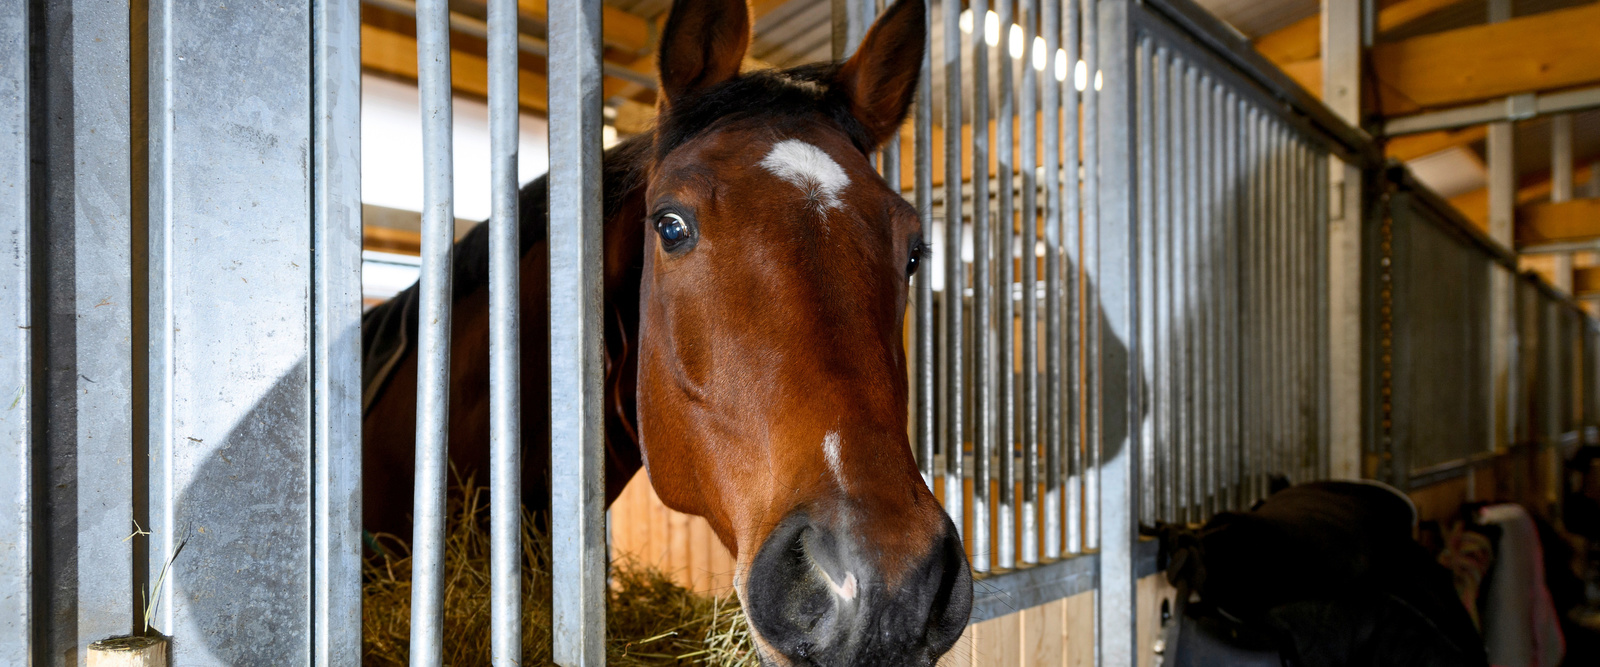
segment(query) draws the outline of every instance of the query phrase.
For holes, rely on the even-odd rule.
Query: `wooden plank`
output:
[[[1600,266],[1575,269],[1573,279],[1574,293],[1578,295],[1588,295],[1600,293]]]
[[[1319,58],[1321,54],[1321,27],[1320,14],[1315,14],[1291,25],[1257,39],[1254,44],[1258,51],[1276,64]],[[1458,3],[1463,0],[1401,0],[1381,9],[1378,15],[1378,29],[1380,33],[1399,27],[1433,12]]]
[[[1066,664],[1070,667],[1095,667],[1095,654],[1096,602],[1094,591],[1090,591],[1064,599],[1063,624],[1066,653]]]
[[[1065,600],[1058,600],[1035,607],[1025,609],[1021,612],[1023,619],[1022,637],[1025,663],[1031,667],[1064,667],[1066,657],[1066,638],[1064,626]]]
[[[1574,199],[1560,203],[1545,202],[1523,205],[1517,211],[1516,240],[1519,246],[1556,242],[1577,241],[1600,238],[1600,199]]]
[[[416,81],[418,67],[417,44],[413,36],[398,33],[370,25],[361,25],[361,59],[363,69],[411,81]],[[452,88],[458,93],[485,99],[488,91],[487,76],[487,61],[482,57],[456,50],[451,50]],[[524,70],[519,70],[519,104],[523,109],[543,115],[548,111],[547,95],[548,80],[542,75]]]
[[[689,517],[690,539],[690,571],[692,584],[691,589],[701,593],[711,590],[711,532],[705,519],[698,517]]]
[[[1163,631],[1161,619],[1163,604],[1170,610],[1174,609],[1176,589],[1168,583],[1164,574],[1160,573],[1139,579],[1136,585],[1136,596],[1138,644],[1137,664],[1141,667],[1153,667],[1159,664],[1159,658],[1154,651],[1155,642],[1161,637]]]
[[[1498,23],[1467,27],[1375,46],[1372,52],[1373,65],[1378,78],[1424,107],[1448,106],[1520,93],[1542,91],[1600,82],[1600,41],[1594,38],[1600,30],[1600,3],[1532,15]]]
[[[1444,130],[1401,136],[1390,139],[1385,143],[1386,156],[1403,161],[1408,161],[1454,148],[1468,145],[1485,139],[1487,135],[1487,125],[1479,125],[1466,128],[1451,130]]]
[[[1465,217],[1476,224],[1480,229],[1487,230],[1488,208],[1487,189],[1480,189],[1450,198],[1449,202]],[[1519,188],[1517,197],[1519,206],[1549,198],[1551,190],[1551,184],[1548,172],[1523,179],[1523,185]],[[1574,181],[1584,181],[1590,178],[1595,159],[1591,157],[1581,161],[1585,166],[1576,169],[1574,173]]]

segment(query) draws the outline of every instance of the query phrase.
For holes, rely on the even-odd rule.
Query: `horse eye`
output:
[[[917,254],[912,254],[909,259],[906,271],[908,277],[913,276],[916,272],[919,266],[920,261],[920,256]]]
[[[909,257],[906,272],[908,278],[914,275],[920,266],[920,261],[930,250],[930,246],[919,239],[913,242],[909,253]]]
[[[676,213],[665,213],[655,222],[655,228],[662,241],[664,248],[670,251],[680,246],[690,238],[692,231],[685,219]]]

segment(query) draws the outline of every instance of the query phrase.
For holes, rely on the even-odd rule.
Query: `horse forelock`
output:
[[[663,105],[654,133],[655,161],[659,163],[674,150],[691,140],[722,125],[736,121],[759,118],[778,126],[821,119],[843,132],[857,149],[866,154],[876,147],[866,127],[852,115],[846,93],[834,84],[840,65],[829,63],[809,65],[780,70],[774,69],[752,71],[711,87],[689,98]]]

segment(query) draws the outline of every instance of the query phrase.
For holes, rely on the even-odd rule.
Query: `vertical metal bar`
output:
[[[30,167],[31,108],[30,87],[29,2],[0,4],[0,232],[12,245],[0,267],[0,305],[0,331],[8,332],[0,353],[0,380],[20,397],[11,417],[0,423],[0,523],[0,590],[9,591],[0,601],[0,663],[25,665],[35,657],[33,527],[37,519],[33,511],[33,412],[31,394],[34,388],[32,325],[32,213]]]
[[[601,0],[551,0],[549,7],[549,61],[550,136],[549,217],[552,470],[564,471],[553,478],[552,501],[553,658],[563,666],[599,665],[605,662],[606,540],[604,505],[603,358],[602,291]]]
[[[1490,382],[1494,392],[1494,418],[1490,448],[1497,451],[1516,442],[1520,419],[1517,401],[1517,380],[1513,377],[1518,363],[1515,280],[1507,271],[1492,270],[1490,286],[1490,338],[1493,347]],[[1508,247],[1512,247],[1516,198],[1514,123],[1506,121],[1489,124],[1486,146],[1486,160],[1488,164],[1488,193],[1489,237]]]
[[[491,147],[491,216],[489,221],[490,399],[491,601],[491,658],[493,665],[514,665],[522,662],[521,529],[521,438],[519,229],[518,162],[519,130],[518,21],[516,0],[488,0],[488,22],[489,115]]]
[[[420,297],[418,344],[418,389],[413,544],[413,577],[411,623],[411,663],[414,667],[442,665],[443,642],[442,631],[444,581],[445,494],[447,470],[451,302],[451,250],[454,237],[451,80],[448,17],[448,3],[442,0],[422,0],[417,7],[419,74],[424,156],[424,208],[422,214]]]
[[[1101,258],[1097,239],[1100,231],[1099,220],[1100,161],[1099,140],[1103,136],[1099,120],[1099,92],[1102,70],[1100,66],[1098,1],[1087,1],[1079,4],[1082,30],[1082,52],[1086,63],[1087,81],[1082,95],[1083,159],[1083,219],[1078,228],[1082,239],[1081,288],[1071,293],[1078,298],[1084,339],[1082,383],[1084,398],[1076,403],[1082,406],[1083,441],[1072,450],[1079,461],[1080,483],[1068,486],[1068,494],[1084,498],[1082,515],[1083,547],[1091,550],[1099,547],[1100,499],[1100,455],[1104,439],[1101,431],[1101,348],[1102,334],[1097,279]],[[1127,75],[1128,59],[1133,57],[1133,44],[1127,41],[1115,54]],[[1133,115],[1129,107],[1126,114],[1115,119],[1123,124]],[[1124,80],[1124,90],[1131,96],[1131,83]],[[1132,227],[1121,227],[1125,234]]]
[[[1012,49],[1013,2],[1002,0],[998,5],[999,41],[996,52],[998,56],[997,171],[999,202],[997,224],[998,236],[996,258],[999,264],[995,279],[998,310],[996,321],[998,340],[997,444],[999,488],[997,550],[998,567],[1006,569],[1015,568],[1015,485],[1014,456],[1016,447],[1015,354],[1014,344],[1015,316],[1014,310],[1015,258],[1026,257],[1027,253],[1018,253],[1016,240],[1014,135],[1015,113]],[[1024,40],[1024,57],[1027,44]]]
[[[934,489],[934,468],[936,429],[934,405],[937,401],[935,378],[935,326],[933,312],[933,268],[930,256],[924,258],[922,270],[915,277],[916,299],[915,303],[917,456],[920,471],[930,491]],[[916,96],[913,143],[914,157],[915,203],[919,212],[923,237],[929,249],[934,245],[932,164],[933,158],[932,131],[932,30],[925,34],[924,53]],[[926,2],[924,8],[926,25],[932,26],[932,2]]]
[[[973,273],[973,345],[972,349],[974,413],[973,436],[973,481],[972,534],[973,556],[971,563],[975,572],[983,573],[990,569],[991,547],[991,459],[994,447],[995,421],[994,379],[996,367],[994,354],[991,244],[993,231],[990,226],[988,186],[989,182],[989,148],[988,115],[989,98],[986,29],[988,11],[986,0],[972,0],[973,30],[970,43],[973,63],[972,133],[973,237],[974,252]]]
[[[1150,40],[1146,38],[1140,41],[1137,111],[1137,142],[1139,209],[1138,231],[1139,271],[1139,347],[1142,353],[1137,369],[1146,377],[1152,376],[1158,362],[1156,358],[1155,307],[1157,302],[1152,290],[1156,284],[1155,272],[1156,262],[1154,192],[1155,153],[1152,103],[1154,99],[1151,71],[1155,51]],[[1157,518],[1157,499],[1155,489],[1151,482],[1157,478],[1154,446],[1145,446],[1140,453],[1140,478],[1147,481],[1140,486],[1138,519],[1141,523],[1154,525]],[[1142,396],[1137,407],[1142,443],[1154,443],[1156,420],[1148,394]]]
[[[1041,99],[1044,147],[1043,162],[1046,199],[1044,227],[1046,252],[1045,359],[1044,437],[1045,441],[1044,555],[1047,560],[1061,557],[1062,525],[1061,509],[1062,497],[1063,382],[1067,383],[1066,396],[1075,396],[1075,384],[1069,370],[1063,378],[1061,303],[1064,288],[1070,292],[1073,281],[1062,278],[1061,247],[1065,225],[1077,226],[1070,211],[1064,221],[1059,183],[1062,175],[1061,110],[1061,86],[1051,74],[1050,60],[1059,48],[1063,9],[1072,6],[1064,1],[1044,0],[1040,17],[1040,30],[1045,38],[1047,59],[1046,75],[1042,77]],[[1067,509],[1066,525],[1068,552],[1073,552],[1077,527],[1074,510],[1078,501],[1068,488],[1066,499]],[[1067,161],[1069,172],[1075,172],[1076,155],[1069,139]],[[1075,122],[1068,121],[1069,136],[1076,135]],[[1068,272],[1076,270],[1075,258],[1069,258]],[[1065,20],[1071,22],[1071,10],[1067,9]],[[1069,344],[1068,352],[1076,355],[1076,349]],[[1075,173],[1067,181],[1076,182]]]
[[[361,349],[360,34],[360,5],[354,0],[321,0],[315,3],[314,34],[313,192],[314,198],[313,281],[315,328],[312,335],[314,448],[314,582],[313,597],[314,664],[353,664],[361,660],[362,534],[360,499],[361,467]]]
[[[1201,337],[1203,329],[1199,303],[1202,296],[1199,283],[1200,265],[1200,139],[1204,131],[1200,121],[1198,95],[1199,86],[1198,71],[1192,63],[1185,67],[1183,82],[1184,117],[1183,152],[1184,177],[1182,186],[1184,203],[1182,297],[1183,339],[1181,343],[1184,373],[1181,381],[1185,397],[1181,404],[1184,414],[1183,446],[1186,459],[1184,474],[1185,499],[1188,522],[1201,521],[1201,474],[1203,467],[1200,446],[1203,430],[1201,403]]]
[[[1214,232],[1212,208],[1214,204],[1212,183],[1217,171],[1210,163],[1217,154],[1214,148],[1210,92],[1213,86],[1208,76],[1200,75],[1197,80],[1195,104],[1198,128],[1195,133],[1197,170],[1195,237],[1195,268],[1192,289],[1195,295],[1196,359],[1197,366],[1195,399],[1197,407],[1197,506],[1202,520],[1212,513],[1214,462],[1212,458],[1215,419],[1213,415],[1215,395],[1212,352],[1214,341],[1211,329],[1215,321],[1211,311],[1214,300],[1214,285],[1212,278]]]
[[[1163,521],[1176,521],[1176,507],[1173,441],[1173,368],[1174,358],[1173,316],[1173,218],[1172,175],[1176,167],[1172,149],[1174,114],[1169,78],[1173,65],[1166,47],[1157,48],[1152,76],[1152,103],[1156,114],[1154,131],[1149,140],[1155,148],[1153,168],[1157,171],[1154,188],[1145,195],[1155,201],[1157,218],[1154,237],[1145,240],[1155,248],[1154,268],[1157,278],[1146,286],[1154,305],[1158,341],[1155,352],[1158,358],[1151,389],[1156,396],[1156,439],[1149,444],[1157,456],[1157,476],[1145,483],[1157,488],[1160,495],[1160,516]]]
[[[1286,233],[1289,226],[1288,180],[1286,176],[1290,167],[1283,128],[1274,117],[1268,125],[1271,138],[1274,166],[1272,173],[1273,190],[1269,261],[1271,266],[1272,307],[1267,321],[1272,325],[1267,339],[1271,354],[1272,364],[1274,420],[1273,435],[1275,465],[1272,472],[1281,475],[1289,475],[1289,398],[1289,372],[1286,366],[1286,344],[1288,314]]]
[[[1293,167],[1289,173],[1293,180],[1292,200],[1295,205],[1290,220],[1292,226],[1290,235],[1291,247],[1286,256],[1293,262],[1289,285],[1291,296],[1290,302],[1292,331],[1286,340],[1293,356],[1288,366],[1294,374],[1292,414],[1295,481],[1303,483],[1310,480],[1309,456],[1311,449],[1308,408],[1310,379],[1307,358],[1308,345],[1312,340],[1312,333],[1309,327],[1310,281],[1306,243],[1310,224],[1309,214],[1310,192],[1306,179],[1309,169],[1304,143],[1299,136],[1291,134],[1290,145]]]
[[[1573,159],[1572,116],[1564,113],[1551,117],[1551,190],[1550,201],[1554,203],[1566,202],[1573,198]],[[1554,286],[1570,295],[1573,294],[1573,252],[1561,252],[1554,255],[1555,262],[1552,271],[1555,280]]]
[[[1191,135],[1189,100],[1185,83],[1189,67],[1183,57],[1174,57],[1169,83],[1173,106],[1172,145],[1173,172],[1172,271],[1173,374],[1172,378],[1175,463],[1174,474],[1176,509],[1180,521],[1190,521],[1190,477],[1194,466],[1191,451],[1190,424],[1194,416],[1187,406],[1193,397],[1188,385],[1190,357],[1189,352],[1190,326],[1188,290],[1189,243],[1188,222],[1189,179],[1193,172],[1190,160],[1188,139]]]
[[[1240,175],[1240,161],[1242,138],[1240,131],[1240,102],[1231,90],[1225,96],[1223,125],[1224,187],[1224,212],[1221,262],[1224,268],[1224,322],[1223,327],[1224,411],[1225,493],[1223,508],[1237,512],[1242,506],[1241,469],[1247,445],[1242,429],[1241,401],[1243,376],[1240,371],[1243,361],[1240,324],[1242,320],[1240,266],[1245,249],[1240,229],[1247,193]]]
[[[955,522],[958,532],[965,533],[963,462],[965,443],[963,429],[963,380],[962,375],[965,268],[963,262],[962,139],[962,112],[960,3],[955,0],[943,0],[944,20],[944,44],[941,53],[944,59],[945,83],[944,153],[945,157],[945,293],[943,306],[945,313],[945,400],[946,420],[945,443],[946,471],[944,493],[945,509]]]
[[[1138,484],[1139,433],[1137,404],[1141,379],[1133,363],[1140,358],[1138,330],[1138,239],[1134,222],[1136,188],[1132,142],[1143,139],[1125,131],[1134,113],[1136,76],[1147,76],[1142,67],[1136,73],[1131,65],[1145,62],[1149,54],[1133,43],[1134,33],[1129,16],[1133,3],[1125,0],[1104,2],[1098,18],[1098,61],[1104,72],[1103,110],[1095,130],[1102,140],[1097,151],[1105,172],[1094,192],[1098,201],[1097,223],[1103,227],[1094,248],[1101,268],[1095,275],[1101,310],[1100,324],[1106,341],[1125,341],[1126,351],[1110,344],[1100,348],[1099,412],[1090,418],[1100,422],[1106,459],[1100,468],[1099,509],[1100,586],[1097,595],[1099,658],[1102,665],[1134,665],[1138,656],[1135,549],[1138,538],[1133,510]]]
[[[1038,35],[1039,0],[1022,0],[1021,9],[1024,41],[1031,53],[1026,54],[1022,74],[1020,133],[1023,246],[1021,254],[1022,314],[1021,334],[1022,358],[1021,444],[1023,457],[1022,558],[1025,563],[1033,564],[1039,562],[1038,461],[1040,438],[1040,378],[1038,329],[1038,247],[1042,243],[1038,201],[1039,191],[1038,174],[1039,76],[1031,60],[1035,39]],[[1045,57],[1045,76],[1049,76],[1050,62]]]
[[[1250,459],[1248,505],[1264,497],[1267,462],[1266,432],[1268,409],[1267,374],[1268,366],[1265,362],[1262,320],[1267,307],[1264,265],[1267,173],[1270,167],[1267,160],[1260,111],[1252,105],[1247,105],[1244,129],[1247,139],[1247,160],[1245,177],[1249,187],[1249,218],[1244,226],[1247,243],[1247,285],[1245,293],[1249,295],[1246,313],[1246,354],[1249,388],[1246,410]]]
[[[1210,405],[1211,418],[1208,442],[1210,513],[1225,510],[1225,456],[1231,441],[1226,439],[1227,377],[1225,366],[1227,358],[1222,351],[1226,344],[1225,332],[1227,276],[1225,271],[1228,249],[1225,244],[1227,219],[1225,116],[1226,107],[1225,90],[1219,83],[1210,87],[1210,113],[1209,126],[1211,167],[1207,170],[1211,177],[1207,232],[1209,253],[1208,266],[1208,303],[1210,331],[1208,354]]]
[[[1313,249],[1314,267],[1317,284],[1314,292],[1318,309],[1318,319],[1315,330],[1318,338],[1316,364],[1317,378],[1316,382],[1318,414],[1318,441],[1320,449],[1318,479],[1330,479],[1333,454],[1332,423],[1332,371],[1330,360],[1332,354],[1330,248],[1329,155],[1319,150],[1313,156],[1313,182],[1317,195],[1314,211],[1316,224],[1313,234],[1314,244]]]

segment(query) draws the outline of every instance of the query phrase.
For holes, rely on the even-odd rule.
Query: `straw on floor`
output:
[[[756,667],[759,663],[752,648],[742,612],[733,595],[709,596],[684,589],[659,570],[625,559],[611,564],[612,587],[608,610],[608,664],[623,666],[708,664],[717,667]],[[489,547],[486,492],[468,480],[456,486],[462,491],[451,496],[447,534],[444,613],[445,665],[487,665],[490,661]],[[407,665],[409,657],[410,595],[410,561],[405,542],[391,537],[378,538],[385,555],[367,560],[363,613],[365,663],[371,665]],[[524,515],[523,646],[522,666],[551,664],[549,542]]]

